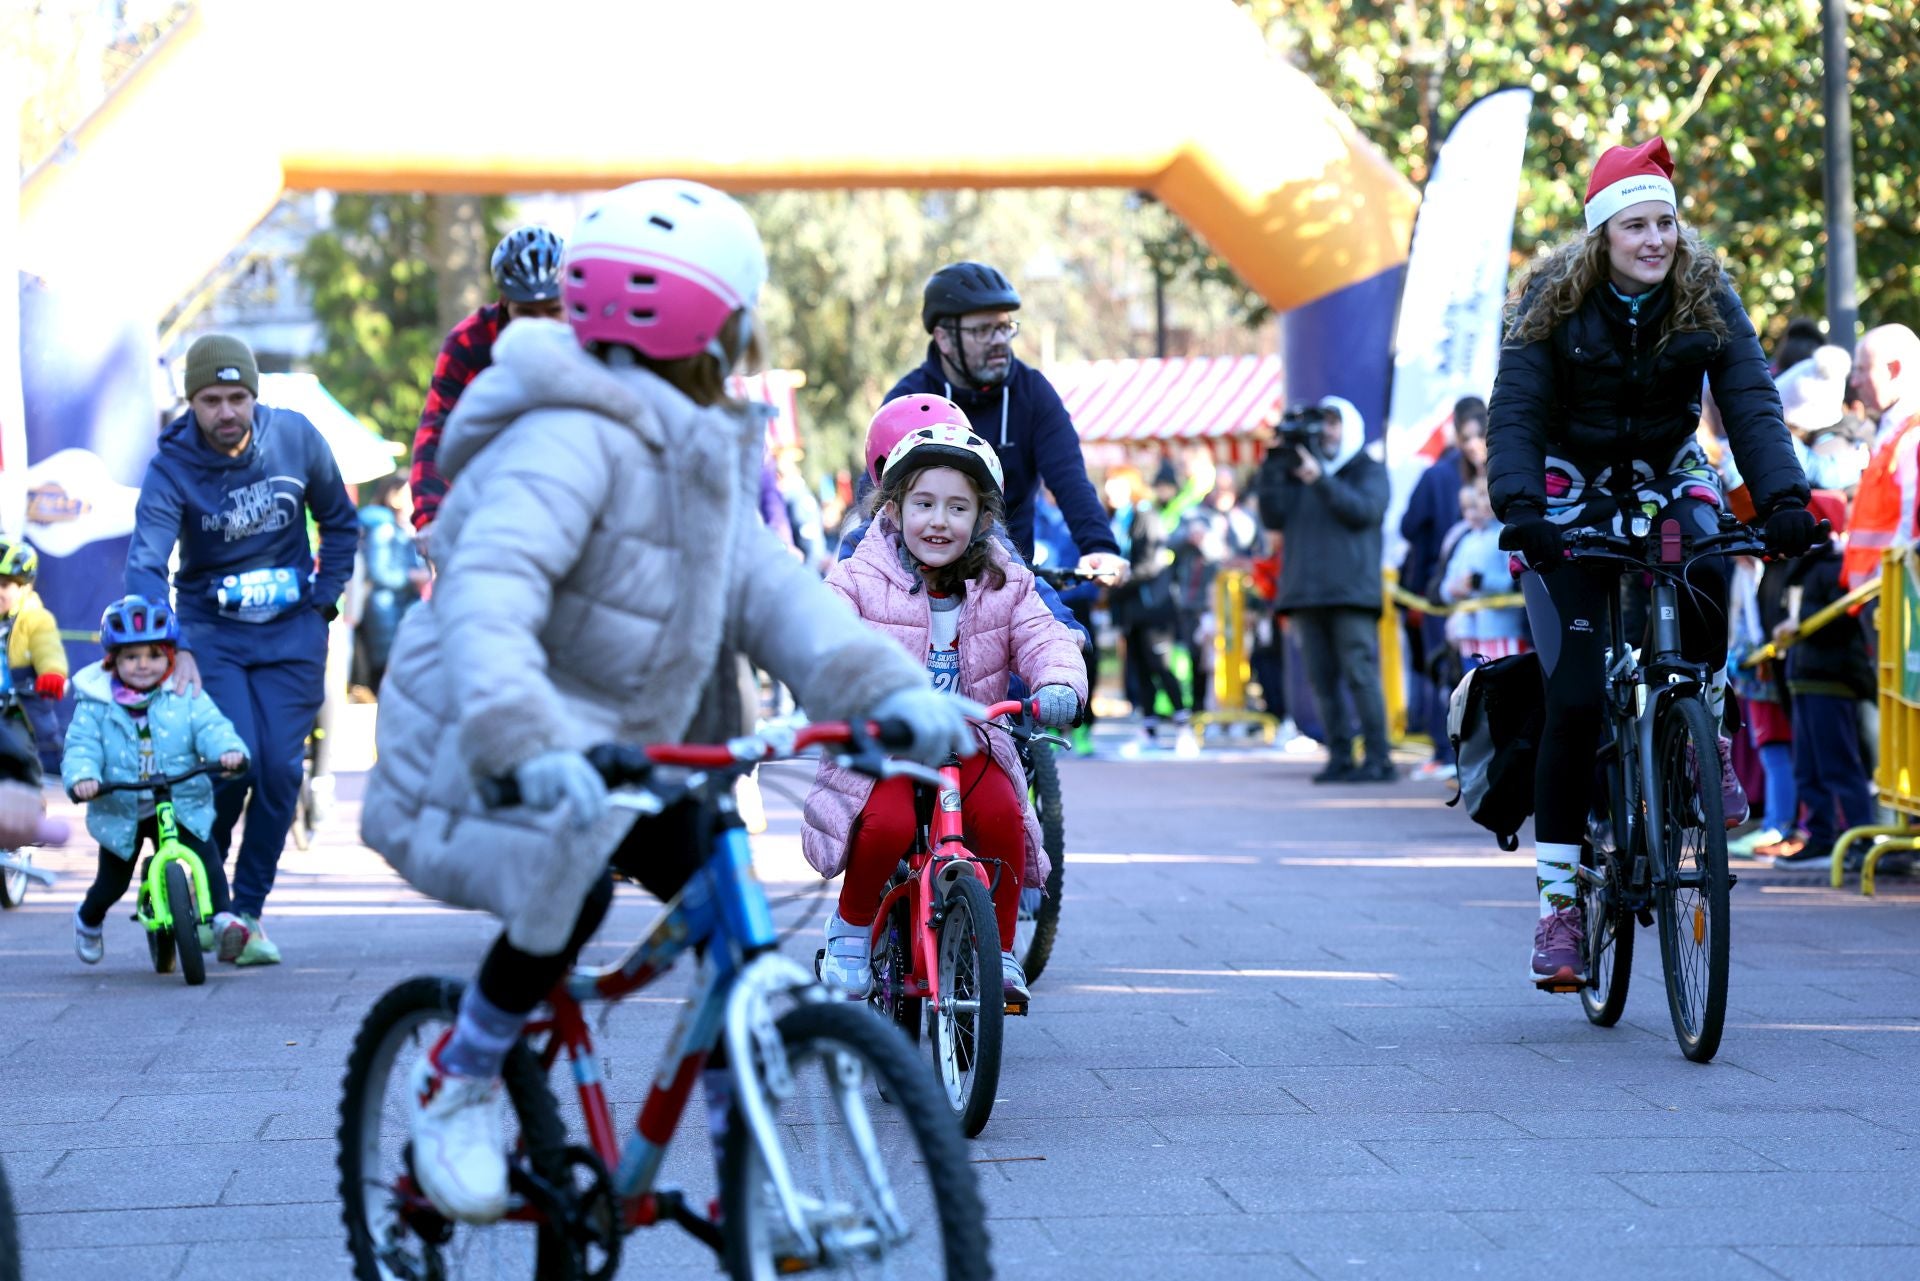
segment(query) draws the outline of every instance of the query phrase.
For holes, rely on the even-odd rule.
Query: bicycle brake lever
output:
[[[944,781],[938,771],[915,762],[892,759],[888,759],[881,763],[880,778],[905,777],[937,787],[942,786]]]

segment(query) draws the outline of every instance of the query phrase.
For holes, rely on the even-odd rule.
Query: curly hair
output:
[[[968,580],[979,580],[991,591],[1005,586],[1006,576],[994,547],[994,529],[1004,516],[1003,502],[999,492],[983,492],[969,477],[968,482],[978,500],[978,512],[972,536],[961,556],[942,567],[922,567],[930,589],[943,595],[964,596]],[[892,504],[895,512],[922,474],[941,464],[885,473],[881,484],[870,491],[864,510],[871,519],[882,516],[885,508]],[[887,518],[897,531],[899,523],[892,518]]]
[[[1609,261],[1606,226],[1569,239],[1524,268],[1506,304],[1506,346],[1520,346],[1543,339],[1577,310],[1590,292],[1608,280]],[[1731,337],[1717,298],[1731,284],[1722,263],[1692,227],[1681,226],[1676,242],[1674,263],[1668,277],[1675,294],[1664,320],[1655,350],[1660,350],[1675,332],[1705,330],[1724,343]]]

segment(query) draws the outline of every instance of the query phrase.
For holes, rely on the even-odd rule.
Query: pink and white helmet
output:
[[[582,346],[601,342],[629,347],[654,360],[675,360],[710,351],[727,371],[731,361],[717,339],[722,326],[734,310],[755,309],[768,273],[765,250],[749,215],[732,197],[703,184],[677,178],[639,181],[610,192],[580,220],[567,242],[562,268],[562,296],[568,322]]]
[[[980,490],[998,495],[1004,494],[1004,478],[1002,466],[992,446],[964,427],[943,423],[913,428],[896,442],[884,462],[882,474],[899,467],[904,474],[917,468],[942,466],[956,469],[969,476]]]
[[[964,411],[948,397],[930,394],[910,394],[885,403],[871,421],[866,435],[864,455],[869,478],[878,485],[886,459],[901,439],[916,428],[943,425],[971,432],[971,423]]]

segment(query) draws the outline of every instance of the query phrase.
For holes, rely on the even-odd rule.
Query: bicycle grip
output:
[[[914,737],[911,729],[905,721],[898,718],[886,718],[873,723],[874,734],[881,746],[891,749],[903,749],[912,746]]]
[[[520,805],[522,800],[517,780],[511,774],[480,780],[475,787],[482,805],[490,809],[508,808]]]

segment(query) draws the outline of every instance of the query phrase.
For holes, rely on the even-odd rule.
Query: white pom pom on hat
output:
[[[1652,200],[1663,201],[1677,213],[1677,199],[1672,180],[1674,165],[1664,138],[1656,137],[1633,148],[1616,146],[1605,152],[1595,166],[1588,186],[1585,204],[1586,225],[1589,232],[1596,230],[1615,214],[1633,205]]]
[[[1803,434],[1835,426],[1844,416],[1847,384],[1852,367],[1852,358],[1843,348],[1829,344],[1818,349],[1810,356],[1782,372],[1775,382],[1782,401],[1784,419],[1790,428]]]

